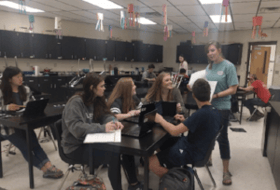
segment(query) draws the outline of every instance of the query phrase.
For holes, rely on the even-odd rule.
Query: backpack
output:
[[[193,171],[192,169],[188,167],[189,168],[173,168],[171,169],[160,179],[159,190],[194,190],[194,176]]]
[[[70,186],[65,190],[106,190],[106,189],[105,185],[103,181],[100,177],[94,176],[88,176],[86,177],[81,177],[76,181],[74,182],[72,186]]]

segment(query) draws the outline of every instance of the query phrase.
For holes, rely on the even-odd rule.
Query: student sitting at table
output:
[[[148,70],[144,72],[143,71],[142,77],[142,81],[154,82],[156,77],[155,73],[153,71],[155,67],[153,64],[149,64],[151,65],[148,65]]]
[[[23,77],[20,69],[16,67],[12,67],[10,66],[5,69],[3,73],[2,82],[0,88],[1,89],[0,93],[0,97],[2,106],[1,107],[2,111],[16,111],[27,104],[29,100],[31,93],[29,87],[23,85]],[[35,133],[32,129],[31,134],[31,138],[33,166],[43,171],[43,178],[53,178],[55,179],[63,177],[63,172],[52,165],[49,159],[44,151],[41,147]],[[16,147],[20,150],[24,158],[28,161],[28,152],[26,134],[25,130],[14,128],[7,126],[3,126],[1,123],[0,128],[0,136],[5,139],[8,140]]]
[[[254,91],[257,95],[258,98],[255,98],[249,99],[244,102],[244,106],[248,108],[250,112],[251,116],[248,119],[250,118],[250,121],[256,121],[265,116],[263,114],[257,110],[255,112],[253,116],[252,115],[255,109],[254,106],[260,106],[264,107],[267,104],[271,97],[271,95],[265,84],[260,80],[258,80],[256,75],[251,73],[248,79],[252,85],[245,88],[241,87],[239,87],[239,89],[247,91]]]
[[[122,129],[123,125],[117,121],[106,104],[104,93],[105,89],[105,83],[102,76],[91,72],[87,74],[83,82],[83,90],[80,94],[72,96],[66,105],[62,115],[62,145],[64,153],[70,158],[76,160],[80,160],[86,163],[89,163],[89,144],[82,144],[87,134],[92,133],[107,133],[115,130],[116,129]],[[93,149],[93,161],[95,165],[109,164],[108,174],[113,190],[122,190],[121,181],[120,154],[101,150],[97,150]],[[133,190],[138,188],[139,190],[143,189],[143,184],[137,180],[133,156],[126,155],[122,155],[122,161],[123,167],[128,178],[129,184],[128,190]]]
[[[117,83],[112,92],[108,100],[107,104],[110,109],[112,113],[114,113],[117,119],[121,120],[138,115],[140,114],[140,110],[136,110],[136,108],[138,109],[140,108],[142,104],[136,95],[136,87],[131,77],[127,77],[125,78],[120,78]]]
[[[150,170],[160,177],[161,177],[169,171],[167,170],[174,167],[178,167],[193,163],[200,160],[203,160],[208,149],[209,144],[213,139],[217,133],[221,126],[221,117],[217,109],[211,105],[210,101],[210,87],[207,81],[203,79],[198,79],[194,84],[192,89],[194,98],[197,103],[199,110],[191,115],[187,120],[181,115],[176,114],[175,118],[180,120],[183,122],[176,126],[172,124],[165,121],[161,115],[157,114],[155,118],[155,122],[160,124],[167,132],[173,136],[176,136],[181,133],[188,131],[188,135],[180,137],[175,138],[171,138],[164,143],[166,148],[167,149],[163,149],[158,153],[150,157],[149,162],[149,166]]]
[[[147,94],[143,101],[143,104],[154,102],[165,101],[169,101],[169,102],[173,101],[177,103],[177,113],[179,113],[186,114],[187,112],[185,108],[183,98],[182,98],[180,90],[178,88],[174,88],[172,84],[171,78],[169,73],[163,72],[159,74],[151,88],[149,89]],[[161,111],[159,110],[158,110],[159,112]]]

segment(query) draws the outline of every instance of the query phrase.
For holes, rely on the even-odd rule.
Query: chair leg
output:
[[[193,168],[194,174],[195,177],[198,182],[199,186],[200,186],[201,190],[204,190],[204,188],[198,176],[197,171],[195,168]]]
[[[251,115],[247,120],[250,121],[250,120],[255,113],[258,109],[256,107],[255,109]]]
[[[46,128],[48,134],[51,139],[51,140],[53,143],[56,151],[57,151],[57,147],[54,140],[50,127],[51,126],[47,126],[47,130]]]
[[[39,140],[42,132],[44,129],[44,127],[41,127],[40,130],[39,134],[37,138]]]
[[[210,171],[208,166],[206,164],[205,166],[206,168],[213,183],[214,187],[216,187],[216,183]]]
[[[69,167],[62,182],[59,186],[57,190],[61,190],[61,189],[63,186],[69,174],[71,169]]]

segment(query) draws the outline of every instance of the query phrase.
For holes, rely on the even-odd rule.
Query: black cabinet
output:
[[[155,45],[155,51],[154,49],[156,57],[155,63],[156,62],[162,63],[163,61],[163,46],[157,45]]]
[[[192,57],[193,53],[192,55],[193,49],[191,45],[188,45],[184,44],[184,45],[177,46],[177,53],[176,62],[179,63],[179,56],[182,55],[184,56],[185,60],[189,63],[191,63],[193,58]]]
[[[2,39],[1,41],[2,37],[2,30],[0,30],[0,57],[2,57],[3,50],[2,49]]]
[[[3,52],[2,56],[7,56],[9,58],[17,56],[19,56],[19,51],[20,53],[19,46],[19,33],[17,32],[6,31],[2,31],[2,37],[1,41],[2,45],[2,52]]]
[[[74,59],[82,59],[86,57],[86,39],[82,38],[77,38],[75,37],[72,42],[73,45],[74,43]]]
[[[205,52],[204,47],[206,46],[202,45],[193,45],[195,46],[191,46],[192,50],[191,53],[192,51],[192,56],[190,64],[191,63],[198,63],[207,64],[208,62],[207,54]]]
[[[125,43],[125,61],[134,61],[134,47],[132,43],[126,42]]]
[[[19,55],[16,57],[21,58],[30,58],[31,52],[31,48],[32,50],[31,45],[32,47],[31,38],[31,34],[27,33],[18,33],[19,35],[18,34],[19,46]]]
[[[48,46],[48,58],[51,59],[62,59],[62,40],[58,39],[54,36],[49,35],[45,35],[47,36]]]
[[[40,91],[37,78],[33,77],[24,77],[24,84],[28,86],[33,93],[34,94],[39,94],[40,92]]]
[[[227,56],[225,58],[231,62],[236,65],[240,65],[241,63],[242,53],[243,45],[241,44],[230,44],[229,46],[228,44],[228,49]]]
[[[116,41],[108,40],[109,41],[105,41],[106,45],[106,57],[108,61],[114,61],[116,60],[115,56],[116,58],[116,51],[115,53],[116,47]]]
[[[149,58],[149,46],[148,44],[144,44],[141,42],[133,42],[134,48],[134,61],[137,62],[148,62]]]
[[[126,58],[125,54],[126,56],[126,44],[127,42],[116,41],[115,46],[115,60],[118,61],[126,61],[126,59],[124,58]]]
[[[48,43],[51,43],[48,40],[48,36],[40,34],[35,34],[31,35],[31,58],[42,59],[47,59],[49,57],[48,48]]]
[[[81,59],[86,57],[86,50],[85,52],[86,45],[86,41],[84,38],[70,37],[63,37],[62,44],[62,58],[65,59]]]
[[[89,59],[99,60],[103,60],[103,58],[106,58],[106,47],[105,40],[89,39],[87,39],[86,42],[86,58]]]

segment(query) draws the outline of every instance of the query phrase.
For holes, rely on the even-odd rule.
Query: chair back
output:
[[[193,165],[195,167],[204,167],[207,163],[208,162],[211,155],[213,148],[214,150],[215,142],[218,138],[220,134],[222,129],[223,129],[223,125],[216,134],[214,138],[212,139],[210,144],[209,145],[208,149],[205,156],[203,160],[195,162]]]
[[[192,95],[192,92],[190,91],[188,91],[186,103],[185,101],[185,107],[188,109],[193,109],[197,110],[198,108],[197,104],[195,100]]]
[[[174,74],[173,72],[172,77],[172,85],[174,88],[178,88],[180,85],[184,76],[185,75]]]
[[[86,164],[88,163],[83,163],[80,161],[75,160],[68,157],[67,156],[64,152],[62,146],[61,147],[61,142],[62,138],[61,138],[63,130],[62,129],[62,119],[58,120],[54,125],[54,129],[56,136],[58,144],[58,146],[59,154],[62,160],[67,163],[72,165],[77,164]]]

